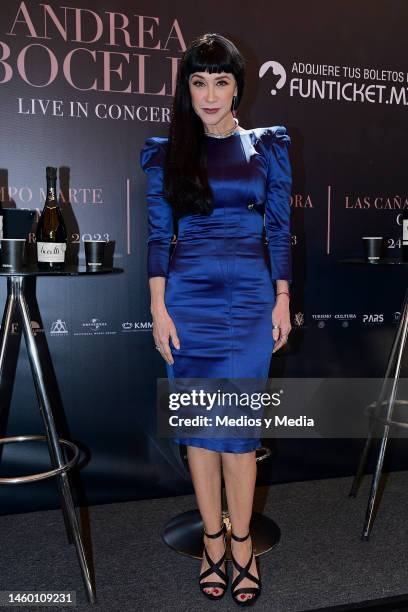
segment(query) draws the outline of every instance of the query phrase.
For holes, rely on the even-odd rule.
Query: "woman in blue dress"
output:
[[[287,149],[290,139],[283,126],[242,129],[235,115],[244,91],[244,60],[235,45],[223,36],[211,33],[196,38],[184,53],[178,72],[168,137],[148,137],[141,153],[141,166],[148,176],[148,272],[155,344],[165,361],[169,378],[233,379],[240,378],[267,379],[272,354],[284,345],[290,332],[289,289],[292,274],[290,218],[291,170]],[[261,584],[249,532],[256,476],[256,450],[260,445],[259,438],[212,437],[208,439],[180,437],[175,442],[186,444],[189,467],[204,527],[204,548],[199,585],[202,592],[211,599],[218,599],[224,595],[228,583],[225,554],[225,526],[222,522],[221,495],[221,466],[223,474],[232,529],[231,544],[233,571],[231,590],[234,601],[240,605],[252,605],[260,594]],[[176,247],[170,256],[170,243],[174,235],[176,222],[178,227]]]

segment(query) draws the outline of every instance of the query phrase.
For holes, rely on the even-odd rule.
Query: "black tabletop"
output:
[[[368,260],[362,256],[358,258],[347,258],[336,260],[341,264],[369,265],[372,266],[391,265],[395,265],[408,266],[408,262],[404,262],[397,258],[381,258],[377,260]]]
[[[63,270],[42,270],[34,265],[21,268],[21,271],[15,272],[0,268],[0,276],[22,276],[26,277],[31,276],[85,276],[120,273],[123,272],[123,268],[109,267],[98,267],[94,268],[83,265],[66,265]]]

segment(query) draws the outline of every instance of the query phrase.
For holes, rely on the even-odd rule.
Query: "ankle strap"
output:
[[[236,536],[231,530],[231,538],[237,541],[241,541],[240,542],[247,540],[250,534],[250,531],[246,536],[242,537],[240,537]]]
[[[218,537],[224,533],[226,528],[225,523],[223,523],[221,528],[217,533],[213,534],[208,534],[204,529],[204,534],[209,538],[216,538]]]

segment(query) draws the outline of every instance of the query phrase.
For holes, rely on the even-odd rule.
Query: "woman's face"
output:
[[[235,78],[233,74],[224,72],[220,73],[196,72],[190,75],[189,80],[189,86],[191,97],[192,105],[196,113],[202,120],[207,131],[216,132],[222,132],[227,130],[233,126],[231,108],[233,95],[237,95],[237,87]]]

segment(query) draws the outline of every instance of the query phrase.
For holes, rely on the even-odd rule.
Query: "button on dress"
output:
[[[272,335],[272,310],[275,304],[274,280],[281,279],[292,281],[292,267],[290,225],[291,168],[288,153],[290,138],[282,125],[234,132],[226,138],[205,137],[208,177],[214,200],[214,209],[210,215],[190,214],[179,218],[176,246],[170,256],[170,245],[174,232],[172,209],[163,192],[163,167],[167,141],[165,137],[148,137],[140,153],[141,168],[148,174],[147,201],[148,210],[147,267],[148,277],[161,276],[166,278],[165,305],[176,327],[181,347],[178,351],[170,340],[174,364],[166,366],[168,378],[246,378],[267,379],[274,342]],[[261,447],[260,438],[244,437],[207,438],[174,438],[175,442],[225,452],[248,452]]]

